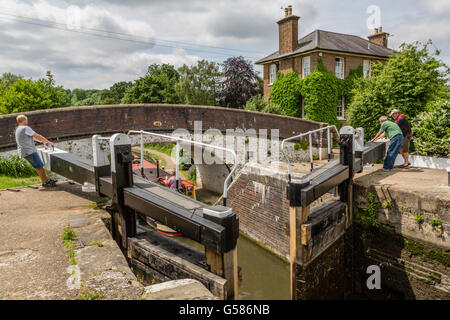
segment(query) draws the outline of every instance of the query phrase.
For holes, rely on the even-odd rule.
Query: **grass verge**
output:
[[[67,253],[68,253],[71,265],[76,265],[77,263],[75,259],[75,244],[72,240],[77,236],[76,232],[71,229],[70,227],[67,227],[63,229],[64,233],[61,238],[63,243],[66,248]]]
[[[171,143],[153,143],[151,144],[145,144],[145,146],[144,147],[148,149],[152,149],[166,154],[170,156],[171,156],[172,150],[175,146],[175,144]]]
[[[0,190],[2,189],[18,187],[30,185],[41,184],[41,179],[37,176],[23,178],[19,178],[7,176],[3,174],[0,174]]]

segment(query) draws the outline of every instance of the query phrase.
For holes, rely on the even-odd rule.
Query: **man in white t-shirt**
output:
[[[44,165],[37,151],[35,146],[34,141],[40,142],[47,146],[54,146],[54,144],[41,135],[38,134],[32,129],[28,126],[28,118],[24,115],[20,115],[16,117],[17,127],[15,133],[16,142],[18,147],[18,150],[20,157],[25,159],[35,168],[41,179],[43,187],[51,187],[55,185],[56,181],[47,177],[44,169]]]

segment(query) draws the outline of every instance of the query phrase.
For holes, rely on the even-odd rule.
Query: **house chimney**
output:
[[[380,45],[387,48],[388,44],[388,39],[389,33],[387,33],[382,31],[382,27],[380,26],[379,28],[375,28],[374,30],[374,34],[368,36],[369,41],[376,44]]]
[[[291,5],[284,9],[285,14],[284,18],[278,21],[279,29],[279,54],[290,53],[288,52],[293,52],[298,45],[298,21],[300,17],[292,14],[292,7]]]

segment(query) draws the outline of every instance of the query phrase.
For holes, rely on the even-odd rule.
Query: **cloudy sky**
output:
[[[293,13],[300,16],[299,27],[300,37],[316,29],[352,34],[364,37],[373,32],[367,28],[367,20],[371,14],[366,12],[369,6],[376,5],[380,10],[380,21],[384,31],[391,33],[388,46],[396,50],[402,42],[433,40],[435,47],[441,50],[441,58],[450,65],[450,0],[383,0],[379,1],[329,0],[239,0],[126,0],[0,0],[0,73],[9,72],[35,78],[42,77],[48,69],[52,71],[58,84],[70,88],[106,88],[118,81],[136,79],[145,74],[148,65],[154,63],[170,63],[178,67],[184,64],[193,64],[201,58],[221,62],[228,57],[241,55],[253,61],[277,50],[278,42],[278,30],[276,22],[283,16],[282,6],[293,5]]]

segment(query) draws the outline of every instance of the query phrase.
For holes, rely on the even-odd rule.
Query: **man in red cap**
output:
[[[399,126],[403,134],[404,139],[400,151],[400,153],[404,159],[404,164],[403,164],[398,167],[403,168],[404,168],[408,167],[411,163],[409,161],[409,154],[410,142],[412,138],[412,130],[405,116],[405,114],[401,113],[398,109],[394,109],[390,112],[390,116],[394,119],[396,124]]]

